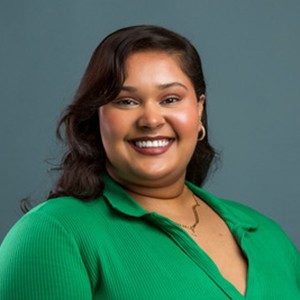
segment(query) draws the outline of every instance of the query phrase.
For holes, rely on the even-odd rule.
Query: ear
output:
[[[202,118],[203,108],[205,100],[205,95],[203,94],[201,94],[198,101],[198,108],[199,120],[199,124]]]

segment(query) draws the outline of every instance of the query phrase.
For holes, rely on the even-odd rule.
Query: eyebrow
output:
[[[159,89],[161,89],[161,90],[169,88],[175,86],[179,86],[187,90],[187,88],[184,84],[177,82],[172,82],[170,83],[162,84],[158,85]]]
[[[184,88],[186,91],[187,89],[187,87],[183,84],[179,82],[172,82],[170,83],[160,84],[156,87],[161,90],[167,89],[171,87],[178,86]],[[134,92],[136,92],[138,89],[132,86],[122,86],[121,91]]]

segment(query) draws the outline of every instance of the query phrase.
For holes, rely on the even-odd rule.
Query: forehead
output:
[[[170,60],[172,61],[180,67],[181,67],[181,54],[178,52],[172,51],[154,50],[148,49],[150,50],[135,51],[129,54],[125,60],[125,68],[130,62],[138,60],[152,60],[152,61],[161,59],[164,60]]]
[[[163,51],[138,51],[130,54],[125,61],[124,65],[124,69],[125,81],[129,77],[145,76],[158,77],[169,75],[188,77],[184,70],[182,69],[180,60],[179,55],[175,53],[171,53]]]

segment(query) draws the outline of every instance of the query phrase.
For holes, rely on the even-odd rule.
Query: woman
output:
[[[163,28],[154,26],[136,26],[122,29],[111,34],[95,50],[72,103],[66,111],[59,125],[64,125],[68,150],[61,163],[61,175],[57,185],[50,194],[50,200],[31,210],[12,229],[1,246],[0,267],[0,299],[233,299],[300,299],[300,254],[277,224],[251,209],[236,203],[219,199],[200,189],[215,153],[208,142],[205,100],[205,85],[200,59],[194,47],[184,37]]]

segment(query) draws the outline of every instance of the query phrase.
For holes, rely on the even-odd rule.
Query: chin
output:
[[[129,182],[133,184],[148,185],[156,185],[160,183],[172,182],[180,177],[179,173],[185,176],[185,172],[179,172],[178,174],[178,166],[162,166],[160,165],[156,167],[152,165],[153,166],[137,166],[135,167],[131,165],[129,166],[123,166],[123,168],[116,168],[111,165],[107,165],[107,170],[110,176],[114,179],[119,182]],[[177,170],[175,173],[174,170]]]
[[[132,181],[136,181],[135,183],[139,184],[143,184],[149,186],[162,186],[172,182],[177,181],[178,177],[180,177],[179,174],[174,172],[174,169],[171,170],[155,171],[152,172],[148,170],[147,172],[139,172],[134,174],[133,173],[131,177]]]

